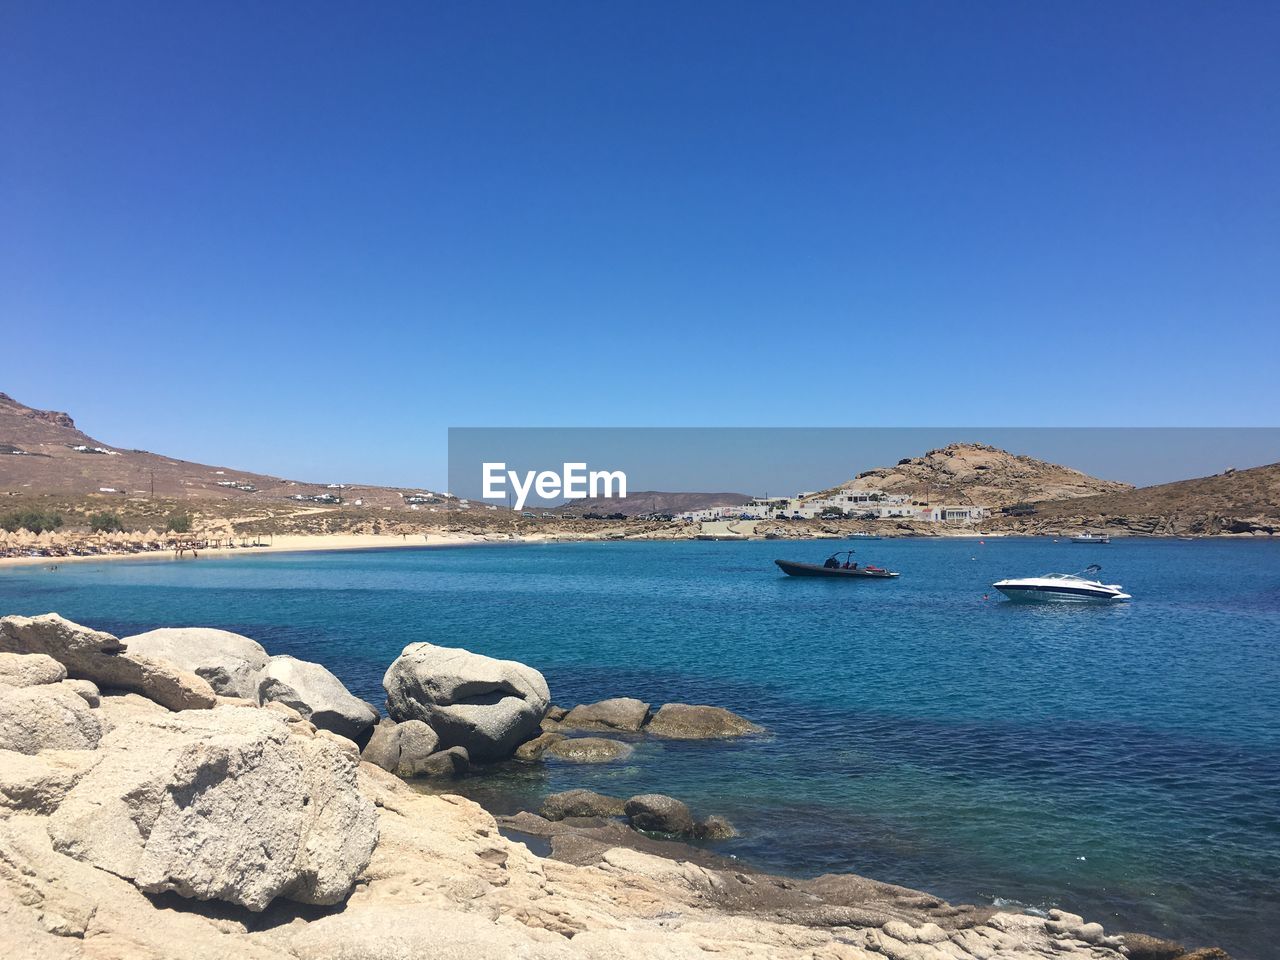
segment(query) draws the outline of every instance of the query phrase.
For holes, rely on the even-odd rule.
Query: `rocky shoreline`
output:
[[[554,707],[545,680],[533,667],[430,644],[409,644],[384,677],[388,718],[354,696],[325,667],[269,653],[251,639],[214,629],[160,630],[122,639],[50,615],[0,619],[0,948],[13,958],[340,958],[382,960],[416,957],[734,957],[947,960],[1002,958],[1221,958],[1221,951],[1193,951],[1138,935],[1109,936],[1099,924],[1056,910],[1047,918],[946,903],[930,895],[851,875],[801,880],[770,876],[681,841],[731,836],[732,826],[714,815],[698,818],[678,799],[652,794],[622,799],[577,790],[548,797],[541,811],[497,820],[468,799],[417,789],[401,777],[453,777],[470,765],[515,757],[534,764],[545,754],[583,762],[608,762],[635,737],[712,738],[752,735],[761,728],[721,708],[617,698],[567,709]]]

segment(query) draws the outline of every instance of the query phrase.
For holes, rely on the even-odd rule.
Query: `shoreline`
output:
[[[442,931],[466,953],[552,957],[701,956],[712,942],[724,956],[811,960],[816,956],[869,960],[1124,960],[1123,947],[1154,943],[1168,958],[1211,960],[1176,943],[1137,933],[1115,933],[1064,909],[1034,912],[1021,905],[953,902],[922,890],[846,871],[805,878],[774,874],[687,840],[717,819],[729,832],[703,836],[724,839],[737,832],[721,817],[696,820],[682,802],[662,793],[613,798],[576,788],[555,796],[620,805],[616,811],[498,816],[449,789],[449,781],[472,767],[468,752],[499,748],[502,759],[538,764],[543,752],[522,756],[486,725],[446,734],[470,744],[449,743],[419,716],[384,720],[332,679],[351,702],[335,705],[333,687],[291,667],[283,698],[263,695],[254,673],[273,670],[267,650],[234,633],[212,654],[197,627],[139,635],[117,650],[115,636],[48,614],[0,619],[0,647],[17,685],[0,691],[12,711],[59,705],[76,724],[25,726],[0,779],[0,836],[16,869],[0,873],[0,892],[16,894],[0,942],[49,944],[55,936],[108,943],[115,953],[177,956],[157,949],[165,940],[201,956],[307,957],[408,955]],[[406,677],[464,677],[467,690],[536,680],[519,719],[525,746],[554,742],[609,743],[591,733],[628,730],[624,717],[643,707],[642,729],[659,737],[716,741],[765,730],[719,707],[668,703],[651,715],[650,704],[615,698],[562,710],[534,667],[416,642],[392,662],[383,686],[404,712],[422,713],[398,681]],[[193,765],[200,772],[201,804],[195,816],[181,803],[144,804],[139,785],[164,798],[190,789]],[[387,926],[412,931],[385,952],[371,936]],[[307,790],[263,787],[298,776]],[[265,816],[245,818],[239,813],[250,797]],[[165,651],[130,652],[149,637]],[[646,950],[618,952],[638,936]],[[672,707],[686,711],[656,730]],[[442,709],[457,697],[436,693]],[[510,672],[495,680],[494,665]]]
[[[457,547],[581,543],[737,542],[825,542],[858,541],[857,537],[825,535],[772,538],[757,536],[710,536],[692,533],[687,536],[629,536],[625,537],[540,534],[495,537],[475,534],[428,533],[411,535],[345,534],[277,534],[269,544],[243,547],[214,547],[200,550],[195,557],[177,556],[169,549],[137,552],[58,556],[30,556],[0,557],[0,568],[60,565],[66,563],[168,559],[172,560],[197,559],[201,556],[224,558],[289,553],[354,552],[366,550],[431,549]],[[1046,534],[1025,534],[999,531],[990,533],[952,533],[929,535],[879,535],[878,540],[958,540],[1059,539]],[[1115,539],[1166,540],[1256,541],[1272,539],[1248,534],[1213,534],[1188,537],[1168,536],[1113,535]]]
[[[423,540],[409,539],[395,535],[363,534],[283,534],[274,536],[272,543],[259,546],[203,549],[194,557],[177,557],[172,550],[156,550],[133,553],[109,553],[85,555],[0,557],[0,568],[14,566],[59,565],[63,563],[171,559],[197,559],[201,556],[221,557],[252,556],[273,553],[303,553],[384,549],[427,548],[479,545],[493,542],[483,537],[443,534],[422,534]]]

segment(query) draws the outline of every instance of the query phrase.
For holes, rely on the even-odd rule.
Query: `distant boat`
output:
[[[855,532],[849,535],[851,539],[868,540],[882,540],[881,536],[868,532]]]
[[[897,578],[900,574],[873,565],[855,566],[851,558],[853,551],[844,551],[831,555],[824,564],[815,564],[777,559],[773,562],[788,576],[801,577],[852,578],[886,579]],[[843,566],[837,558],[845,555],[850,566]]]
[[[1087,577],[1102,571],[1097,564],[1088,567],[1079,574],[1048,574],[1038,577],[1007,579],[996,582],[992,586],[1011,600],[1018,602],[1104,602],[1127,601],[1132,596],[1123,592],[1120,584],[1105,584]]]
[[[1074,543],[1095,544],[1110,544],[1110,537],[1106,534],[1095,534],[1087,532],[1070,537],[1070,542]]]

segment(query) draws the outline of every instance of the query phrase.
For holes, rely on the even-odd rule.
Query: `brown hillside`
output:
[[[867,470],[841,487],[850,490],[878,490],[936,503],[975,504],[996,507],[1047,500],[1059,500],[1103,494],[1118,494],[1132,489],[1131,485],[1095,478],[1073,469],[977,443],[955,443],[914,458],[904,459],[894,466]]]
[[[68,414],[31,408],[0,392],[0,493],[31,495],[126,497],[152,496],[172,500],[212,500],[251,503],[291,501],[298,497],[335,497],[341,492],[345,499],[362,498],[367,505],[403,506],[401,490],[369,486],[349,487],[342,492],[323,483],[302,482],[230,468],[191,462],[106,444],[81,432]]]
[[[1243,470],[1230,470],[1218,475],[1174,482],[1092,497],[1038,504],[1034,524],[1044,528],[1098,527],[1137,533],[1162,534],[1280,533],[1280,462]]]
[[[723,506],[734,506],[748,502],[751,498],[747,495],[735,493],[714,493],[638,491],[629,494],[627,498],[590,498],[571,501],[556,510],[561,513],[568,513],[578,516],[588,513],[607,515],[618,513],[631,517],[653,514],[677,514]]]

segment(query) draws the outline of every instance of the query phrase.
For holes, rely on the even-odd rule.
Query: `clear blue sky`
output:
[[[1273,3],[267,3],[0,3],[0,14],[0,388],[29,403],[69,410],[88,431],[110,442],[305,478],[442,485],[448,425],[1275,425],[1280,404],[1280,7]]]

